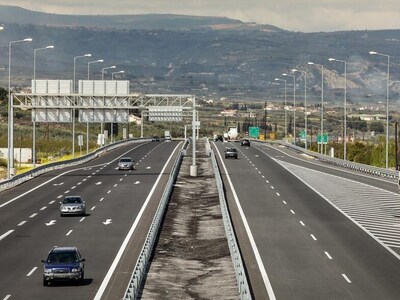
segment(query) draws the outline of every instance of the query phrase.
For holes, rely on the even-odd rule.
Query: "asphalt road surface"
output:
[[[237,234],[253,290],[254,298],[261,299],[400,299],[400,264],[398,252],[400,245],[400,220],[397,215],[400,210],[400,199],[394,181],[383,180],[346,170],[325,165],[311,158],[281,147],[257,143],[252,143],[251,147],[241,147],[239,143],[215,143],[214,146],[221,155],[219,161]],[[239,151],[239,159],[224,159],[223,152],[226,147],[234,145]]]
[[[122,298],[122,293],[118,296],[108,293],[106,298],[103,293],[109,291],[109,286],[102,284],[107,275],[136,219],[150,194],[155,190],[162,191],[164,187],[158,179],[167,164],[167,161],[174,161],[172,155],[178,144],[174,142],[140,142],[129,144],[107,153],[96,159],[83,165],[46,174],[0,194],[0,299],[87,299],[100,298],[115,299]],[[84,284],[80,286],[67,283],[60,283],[46,287],[42,285],[42,271],[43,265],[40,260],[46,258],[48,251],[54,246],[77,246],[86,260]],[[86,202],[86,216],[60,217],[59,203],[65,195],[81,195]],[[122,156],[131,156],[137,165],[135,171],[120,171],[116,169],[118,160]],[[132,259],[130,265],[134,265],[136,261]],[[121,288],[125,289],[127,284],[123,283]],[[130,278],[130,274],[125,275]]]

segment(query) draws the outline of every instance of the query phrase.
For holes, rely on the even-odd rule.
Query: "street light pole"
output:
[[[32,154],[33,168],[37,167],[36,166],[36,112],[34,108],[33,110],[33,137]],[[53,45],[49,45],[49,46],[41,48],[34,49],[34,66],[33,73],[34,91],[31,92],[37,93],[36,88],[36,52],[42,50],[49,49],[53,49],[54,47]]]
[[[90,80],[90,64],[97,63],[101,63],[105,61],[102,59],[98,59],[100,60],[92,61],[88,62],[87,73],[87,79]]]
[[[113,72],[112,75],[112,80],[114,80],[114,74],[124,73],[124,72],[122,69],[121,71]]]
[[[282,76],[288,76],[293,77],[293,99],[294,103],[293,118],[293,123],[294,133],[293,131],[294,137],[294,143],[296,146],[296,81],[295,75],[291,75],[286,73],[283,73]]]
[[[306,81],[307,76],[307,72],[303,70],[301,70],[293,69],[292,72],[300,72],[304,74],[304,104],[305,110],[304,110],[305,128],[305,150],[307,150],[307,140],[308,136],[307,123],[307,95],[306,91],[307,85],[307,79]]]
[[[390,55],[379,53],[374,51],[370,51],[369,54],[372,55],[384,56],[387,57],[387,82],[386,97],[387,95],[386,104],[386,149],[385,164],[386,170],[388,167],[388,158],[389,138],[389,95],[390,75]]]
[[[11,57],[12,44],[16,43],[25,42],[31,42],[33,38],[27,38],[22,40],[10,41],[9,44],[9,63],[8,70],[9,68],[8,81],[8,159],[7,178],[10,179],[11,177],[11,171],[14,167],[14,156],[13,133],[13,101],[11,98]]]
[[[72,111],[72,116],[73,130],[72,137],[73,135],[72,150],[72,157],[75,158],[75,104],[76,106],[75,100],[75,96],[74,97],[74,101]],[[76,59],[81,58],[87,57],[91,57],[91,54],[83,54],[85,55],[75,56],[74,59],[73,80],[73,93],[75,94],[76,92]]]
[[[324,137],[323,139],[324,125],[323,119],[324,111],[324,69],[323,65],[312,63],[314,62],[308,62],[309,65],[313,65],[317,66],[321,68],[321,122],[320,128],[321,132],[321,154],[323,154],[323,147]]]
[[[102,59],[98,59],[100,60],[92,61],[88,62],[87,73],[87,80],[90,80],[90,64],[97,63],[101,63],[105,61]],[[89,120],[87,120],[87,127],[86,134],[87,132],[86,139],[86,154],[90,153],[89,152]]]
[[[347,61],[335,59],[336,58],[329,58],[329,61],[333,61],[342,62],[344,65],[345,82],[344,87],[344,133],[343,132],[344,138],[343,136],[344,141],[343,152],[344,150],[343,159],[346,160],[347,160]]]
[[[115,69],[116,67],[114,64],[113,66],[102,68],[102,80],[104,80],[104,71],[108,69]]]
[[[287,80],[282,79],[278,78],[275,78],[275,81],[283,81],[285,85],[284,84],[285,98],[284,105],[285,105],[284,109],[285,123],[285,127],[284,131],[285,135],[285,140],[287,143],[287,109],[286,111],[287,103]]]

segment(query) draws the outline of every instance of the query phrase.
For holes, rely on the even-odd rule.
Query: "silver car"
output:
[[[84,200],[79,196],[66,196],[61,203],[60,208],[60,215],[61,217],[68,214],[72,214],[85,215],[86,213],[86,205]]]
[[[131,157],[121,157],[118,163],[118,170],[133,170],[135,169],[134,162]]]

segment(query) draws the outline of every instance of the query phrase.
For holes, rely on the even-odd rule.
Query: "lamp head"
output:
[[[96,61],[98,62],[104,62],[104,60],[103,59],[99,59],[99,60]]]
[[[280,78],[276,78],[274,79],[275,81],[282,80]]]
[[[369,54],[372,55],[377,55],[377,52],[375,51],[369,51]]]
[[[283,73],[282,76],[288,76],[288,74],[287,73]]]
[[[297,72],[298,70],[294,68],[295,69],[290,70],[293,72]]]
[[[330,58],[327,60],[331,61],[335,61],[337,59],[333,58]]]
[[[31,42],[32,40],[32,38],[27,38],[22,41],[26,42]]]
[[[314,63],[312,62],[308,62],[308,65],[314,65]]]
[[[53,49],[55,47],[52,45],[50,45],[45,48],[47,49]]]

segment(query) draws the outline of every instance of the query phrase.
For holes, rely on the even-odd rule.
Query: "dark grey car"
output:
[[[237,159],[238,157],[237,149],[235,148],[226,148],[225,151],[225,159],[229,158],[233,158]]]

